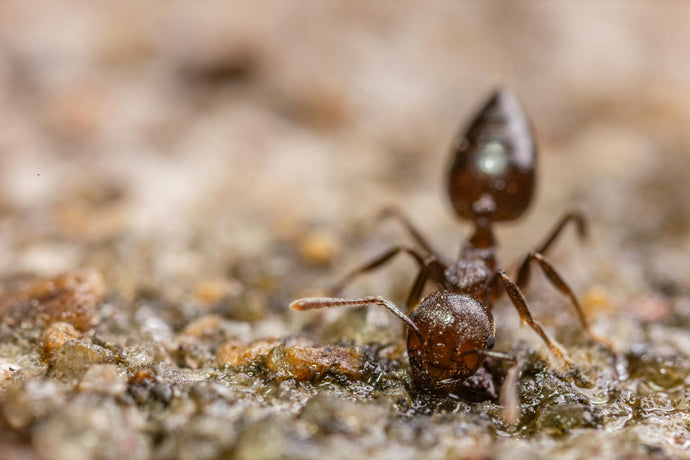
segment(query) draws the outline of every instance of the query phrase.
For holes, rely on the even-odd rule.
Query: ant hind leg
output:
[[[584,240],[588,235],[588,228],[587,221],[584,216],[580,211],[575,210],[569,212],[562,216],[554,227],[545,239],[533,252],[538,253],[545,254],[556,240],[562,233],[566,225],[571,221],[575,224],[579,238]],[[529,254],[522,262],[519,268],[516,280],[517,287],[523,288],[529,280],[530,274]]]

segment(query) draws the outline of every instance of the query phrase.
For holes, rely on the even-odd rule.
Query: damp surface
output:
[[[682,22],[684,5],[610,3],[579,8],[537,3],[518,6],[501,2],[375,5],[343,1],[308,8],[295,2],[238,5],[138,4],[43,6],[41,14],[17,2],[0,5],[0,121],[0,448],[3,458],[67,459],[114,458],[433,458],[690,458],[690,204],[689,63],[682,59],[690,34]],[[495,303],[496,350],[517,356],[524,362],[518,384],[520,413],[516,423],[506,423],[498,395],[509,366],[491,360],[450,396],[429,395],[412,385],[400,321],[377,307],[300,312],[287,309],[292,299],[318,294],[354,266],[396,244],[413,242],[394,222],[375,219],[384,206],[399,205],[450,260],[471,228],[454,217],[445,190],[450,147],[457,132],[497,82],[510,86],[532,116],[540,149],[537,192],[525,219],[497,227],[500,265],[513,274],[520,257],[535,247],[562,214],[576,207],[586,214],[592,234],[583,242],[569,228],[547,256],[576,292],[595,331],[614,342],[614,356],[586,338],[570,305],[535,269],[525,294],[533,313],[576,365],[566,370],[504,299]],[[415,266],[402,258],[350,285],[345,295],[381,295],[401,305],[415,277]],[[482,165],[492,171],[502,167],[491,151]]]

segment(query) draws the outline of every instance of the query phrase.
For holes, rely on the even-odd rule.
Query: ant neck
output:
[[[492,223],[490,219],[483,217],[478,217],[475,221],[475,230],[467,245],[469,248],[480,249],[495,249],[496,243],[492,227]]]
[[[475,221],[475,228],[474,232],[462,250],[461,258],[472,259],[482,259],[492,271],[496,269],[496,261],[495,254],[497,245],[492,228],[492,223],[490,219],[483,217],[478,217]]]

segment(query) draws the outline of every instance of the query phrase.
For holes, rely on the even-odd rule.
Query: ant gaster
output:
[[[331,291],[334,296],[357,276],[380,267],[400,253],[410,254],[420,268],[406,302],[409,316],[390,301],[380,297],[344,298],[302,298],[291,303],[291,309],[302,310],[329,307],[374,304],[386,307],[407,325],[407,347],[413,382],[417,388],[448,394],[477,371],[487,357],[511,361],[515,364],[504,385],[517,378],[518,361],[509,355],[490,351],[493,347],[495,330],[491,302],[504,290],[517,310],[523,323],[528,324],[542,339],[551,351],[569,367],[573,364],[533,318],[520,290],[529,280],[531,262],[536,263],[553,286],[570,299],[582,326],[592,339],[609,349],[609,342],[592,331],[574,293],[550,263],[543,256],[569,222],[575,223],[580,238],[586,236],[586,222],[579,212],[569,212],[560,219],[543,243],[525,257],[519,268],[516,283],[501,269],[497,269],[496,250],[497,245],[492,228],[494,223],[514,220],[522,216],[532,200],[535,187],[536,148],[531,124],[520,102],[508,91],[502,89],[494,92],[464,132],[453,145],[453,160],[449,176],[448,191],[451,202],[458,216],[474,223],[474,232],[462,249],[458,261],[446,265],[404,214],[396,209],[387,209],[383,215],[399,219],[421,249],[396,246],[345,276]],[[434,282],[439,290],[419,301],[428,280]],[[517,407],[517,399],[514,393],[511,404]]]

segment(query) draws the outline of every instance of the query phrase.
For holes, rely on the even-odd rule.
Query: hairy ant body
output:
[[[519,365],[517,358],[493,351],[495,329],[491,302],[501,294],[501,286],[517,310],[523,323],[527,323],[542,339],[551,351],[569,367],[573,364],[533,318],[520,288],[528,282],[531,263],[535,261],[552,285],[571,300],[582,326],[594,341],[610,349],[609,342],[593,332],[572,290],[543,255],[551,246],[569,222],[575,223],[580,238],[586,236],[586,223],[582,215],[576,212],[567,213],[558,222],[543,243],[525,257],[519,268],[516,283],[501,269],[497,269],[496,244],[492,227],[495,222],[511,221],[521,217],[532,200],[535,184],[536,148],[531,124],[520,102],[507,90],[496,90],[453,146],[453,159],[448,182],[449,197],[458,216],[473,222],[475,231],[462,249],[458,260],[453,264],[446,265],[404,214],[395,209],[386,210],[383,215],[398,218],[422,250],[398,245],[346,275],[331,291],[334,296],[357,276],[380,267],[400,253],[410,254],[420,268],[406,302],[409,316],[391,302],[381,297],[343,298],[303,298],[290,303],[291,309],[300,310],[339,306],[358,306],[373,304],[386,307],[405,323],[408,329],[407,346],[413,383],[419,388],[441,393],[449,393],[477,371],[487,357],[510,361],[515,364],[504,385],[516,382]],[[434,282],[440,288],[419,301],[428,281]],[[516,396],[513,392],[512,401],[503,402],[517,407]]]

